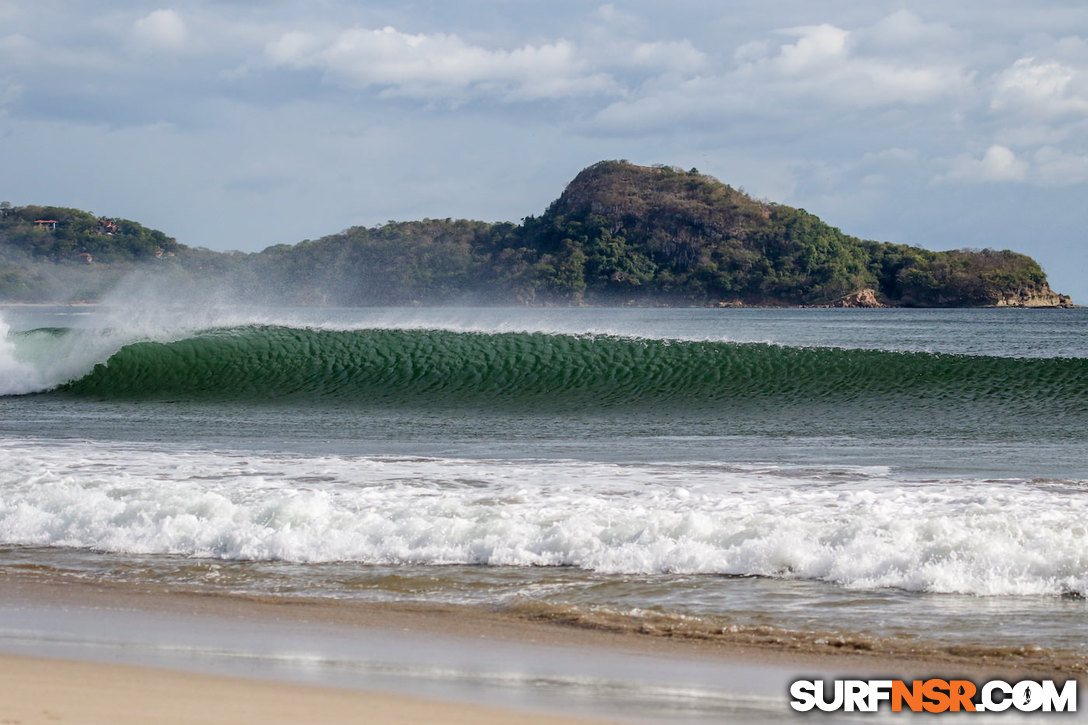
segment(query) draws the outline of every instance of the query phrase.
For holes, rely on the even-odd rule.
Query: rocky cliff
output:
[[[1038,289],[1024,288],[1002,295],[994,307],[1049,308],[1065,308],[1074,306],[1070,296],[1057,293],[1050,289],[1049,285],[1045,283]]]

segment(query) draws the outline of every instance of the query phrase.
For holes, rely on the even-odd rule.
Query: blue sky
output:
[[[193,246],[250,251],[389,220],[454,217],[514,221],[542,211],[581,168],[604,158],[697,168],[755,196],[804,208],[852,235],[934,248],[990,247],[1028,252],[1041,262],[1054,288],[1088,304],[1088,202],[1088,6],[1082,0],[919,2],[868,0],[725,2],[690,0],[615,2],[492,0],[393,2],[199,0],[162,5],[114,0],[0,2],[0,200],[70,206],[141,221]]]

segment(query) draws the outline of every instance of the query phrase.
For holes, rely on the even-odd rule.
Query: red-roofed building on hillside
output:
[[[42,219],[34,221],[35,226],[41,228],[46,228],[55,229],[58,222],[57,220],[51,220]]]

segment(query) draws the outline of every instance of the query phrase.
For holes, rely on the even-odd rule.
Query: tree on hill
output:
[[[995,305],[1012,291],[1048,292],[1044,273],[1032,259],[1012,252],[995,250],[935,252],[908,246],[866,241],[845,234],[802,209],[758,201],[710,177],[669,167],[638,166],[622,161],[604,161],[584,169],[540,218],[529,217],[521,229],[522,247],[535,251],[540,285],[568,299],[605,302],[623,297],[707,303],[790,304],[824,304],[869,287],[888,303],[925,306]],[[581,279],[572,278],[573,269],[585,270]]]
[[[177,253],[178,243],[161,232],[124,219],[109,219],[97,217],[90,213],[70,208],[31,205],[23,207],[10,207],[0,219],[0,239],[7,245],[23,251],[33,258],[59,263],[70,262],[86,262],[85,254],[103,263],[138,262]]]
[[[133,266],[154,262],[163,264],[185,248],[161,232],[124,219],[110,219],[72,208],[31,205],[17,208],[9,203],[0,210],[0,299],[25,301],[84,300],[98,298]]]
[[[373,228],[354,227],[337,234],[291,246],[277,245],[252,256],[251,263],[262,283],[260,294],[265,297],[278,296],[288,301],[346,305],[442,303],[459,300],[479,282],[478,257],[486,247],[491,225],[475,221],[426,219],[418,222],[393,222]]]
[[[540,216],[527,216],[520,225],[449,219],[389,223],[369,228],[355,227],[319,239],[272,246],[257,254],[221,253],[185,247],[163,233],[124,219],[107,218],[64,207],[0,205],[0,299],[45,300],[63,290],[66,299],[93,299],[130,269],[148,264],[173,270],[179,280],[222,283],[249,300],[285,304],[366,305],[461,304],[694,304],[825,305],[870,288],[883,303],[911,306],[976,306],[1002,304],[1052,294],[1040,266],[1027,256],[1008,251],[980,250],[930,251],[917,247],[862,240],[843,233],[804,210],[758,200],[695,169],[639,166],[625,161],[603,161],[584,169]]]

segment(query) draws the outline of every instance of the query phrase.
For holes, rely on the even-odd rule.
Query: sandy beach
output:
[[[364,711],[373,723],[451,723],[670,722],[682,708],[690,722],[713,722],[728,718],[756,721],[791,717],[785,697],[789,682],[800,677],[952,675],[969,678],[1062,676],[1038,666],[1017,667],[943,658],[895,658],[862,652],[825,654],[706,640],[642,635],[544,622],[475,609],[352,604],[206,595],[5,574],[0,596],[0,720],[5,723],[264,722],[268,723],[355,722]]]
[[[555,725],[600,722],[574,718],[558,717],[376,693],[269,682],[138,667],[14,656],[0,656],[0,679],[4,683],[0,698],[0,721],[6,724],[33,725],[40,723],[80,723],[84,725],[134,725],[148,723],[265,723],[269,725],[304,723],[359,723],[364,714],[366,723],[385,724],[471,723],[481,725],[507,723],[514,719],[526,725]]]

